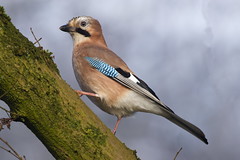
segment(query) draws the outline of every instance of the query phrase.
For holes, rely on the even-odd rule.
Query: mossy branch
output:
[[[9,17],[4,13],[4,8],[0,6],[0,91],[1,99],[9,105],[12,114],[13,118],[24,123],[43,143],[55,158],[61,160],[99,159],[116,159],[130,160],[137,159],[135,152],[129,149],[114,136],[111,132],[93,113],[79,98],[75,92],[70,87],[61,77],[56,66],[51,57],[51,53],[36,47],[15,28],[11,22]]]

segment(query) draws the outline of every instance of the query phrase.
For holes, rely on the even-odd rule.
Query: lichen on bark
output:
[[[80,100],[78,96],[61,77],[57,68],[51,57],[52,53],[36,47],[14,27],[9,18],[4,12],[3,7],[0,7],[0,91],[1,99],[7,103],[16,120],[24,123],[42,142],[56,159],[69,159],[74,160],[89,159],[137,159],[135,152],[129,149],[114,136],[111,132],[87,106]]]

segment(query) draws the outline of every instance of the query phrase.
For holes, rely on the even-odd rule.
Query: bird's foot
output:
[[[114,129],[113,128],[112,132],[115,136],[117,129],[115,126]]]
[[[97,94],[88,92],[81,91],[79,90],[75,90],[76,93],[80,96],[84,95],[96,97],[99,97]]]
[[[122,118],[118,118],[118,119],[113,130],[112,131],[113,134],[115,135],[119,124],[121,119],[123,118],[121,117]]]

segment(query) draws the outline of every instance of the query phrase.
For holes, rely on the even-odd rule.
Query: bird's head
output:
[[[87,16],[78,16],[80,17],[75,17],[70,20],[69,21],[67,24],[60,27],[60,30],[70,33],[70,34],[72,37],[75,45],[86,42],[92,42],[106,46],[106,43],[103,36],[101,26],[99,22],[95,19],[91,17]]]

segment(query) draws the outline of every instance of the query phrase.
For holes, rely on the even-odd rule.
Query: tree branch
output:
[[[176,154],[174,158],[174,160],[176,160],[177,156],[178,156],[182,149],[182,146]]]
[[[6,141],[0,137],[0,141],[1,141],[11,149],[9,150],[1,146],[0,147],[2,149],[8,152],[18,159],[21,160],[26,160],[24,155],[23,157],[18,154],[14,149],[14,148],[10,146],[12,145],[9,145],[7,141]]]
[[[63,160],[69,159],[74,160],[89,159],[126,159],[130,160],[137,159],[134,151],[129,149],[114,136],[111,132],[87,106],[81,101],[77,95],[60,76],[58,70],[51,57],[51,53],[36,47],[15,28],[10,21],[10,17],[6,16],[2,7],[0,7],[0,91],[0,95],[7,93],[0,98],[10,107],[11,112],[11,116],[18,115],[17,121],[23,122],[42,142],[56,159]]]

